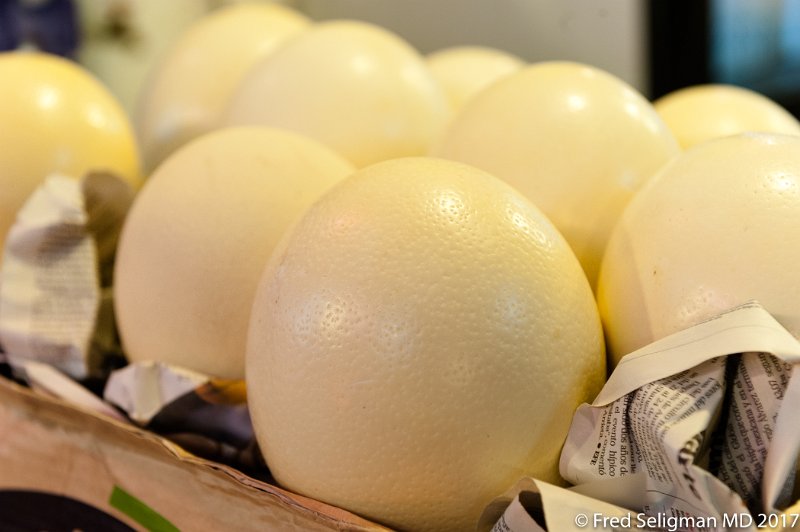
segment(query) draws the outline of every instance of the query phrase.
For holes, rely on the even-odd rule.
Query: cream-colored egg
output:
[[[624,213],[610,240],[599,277],[598,300],[608,337],[611,357],[615,363],[623,356],[662,337],[695,324],[738,304],[755,298],[794,335],[800,338],[800,277],[797,267],[800,244],[800,137],[765,134],[747,134],[707,142],[690,149],[670,164],[636,196]]]
[[[427,56],[427,63],[433,75],[444,89],[453,112],[458,112],[464,105],[468,101],[482,90],[498,80],[521,69],[525,64],[523,60],[509,53],[488,47],[472,46],[458,46],[440,50]]]
[[[333,21],[318,24],[254,67],[231,101],[228,117],[229,124],[261,124],[294,130],[325,143],[346,157],[358,167],[396,157],[425,154],[447,118],[448,108],[444,94],[430,73],[421,56],[406,42],[384,29],[365,23],[353,21]]]
[[[507,181],[541,209],[560,230],[572,247],[593,286],[608,237],[619,215],[636,190],[679,150],[676,142],[651,105],[636,91],[614,76],[589,66],[566,62],[549,62],[532,65],[497,82],[477,96],[455,118],[434,151],[436,155],[471,164]]]
[[[144,85],[135,116],[136,127],[142,146],[146,169],[152,170],[173,151],[193,138],[222,126],[226,106],[235,89],[252,66],[271,54],[288,39],[310,26],[306,17],[285,6],[266,3],[243,3],[222,8],[198,20],[177,40]]]
[[[800,123],[785,109],[765,96],[748,89],[725,85],[701,85],[678,90],[657,100],[654,104],[656,110],[684,149],[711,139],[747,132],[765,132],[800,135]]]
[[[112,172],[137,188],[140,182],[138,151],[131,125],[117,101],[92,75],[76,64],[55,56],[31,52],[8,52],[0,54],[0,251],[18,211],[40,183],[50,174],[56,172],[79,179],[92,170]]]
[[[229,128],[202,136],[171,155],[153,174],[135,200],[121,234],[115,270],[115,308],[124,349],[131,361],[155,360],[181,366],[213,376],[228,378],[243,378],[247,323],[257,283],[268,257],[290,223],[325,190],[353,170],[345,160],[319,143],[292,133],[264,128]]]
[[[253,306],[247,353],[248,403],[258,439],[274,478],[289,489],[340,506],[401,530],[474,530],[484,506],[525,475],[559,483],[558,458],[576,406],[594,397],[605,378],[604,343],[595,301],[582,269],[563,238],[543,214],[504,182],[472,167],[440,159],[408,158],[379,163],[357,172],[320,199],[285,238],[268,265]]]

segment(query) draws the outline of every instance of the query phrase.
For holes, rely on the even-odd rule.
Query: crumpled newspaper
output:
[[[0,272],[0,341],[8,363],[19,371],[27,360],[46,363],[77,379],[102,376],[123,363],[113,313],[111,290],[115,252],[124,217],[133,200],[134,192],[126,183],[110,174],[90,173],[81,179],[55,174],[46,178],[21,209],[7,237]]]
[[[750,302],[638,350],[622,360],[592,405],[584,404],[577,411],[561,455],[560,468],[562,476],[575,486],[554,497],[536,481],[535,487],[518,487],[516,494],[542,492],[537,499],[525,494],[510,504],[506,496],[507,515],[496,522],[494,531],[512,531],[601,529],[714,530],[800,529],[800,514],[786,508],[796,500],[795,473],[800,443],[800,380],[797,376],[800,359],[800,343],[756,302]],[[575,494],[572,508],[562,501]]]
[[[492,502],[484,511],[479,522],[478,530],[490,530],[494,532],[531,532],[580,530],[586,528],[590,530],[604,528],[596,523],[589,521],[589,510],[610,518],[623,518],[631,513],[627,509],[582,495],[564,488],[530,478],[522,478],[512,489]]]

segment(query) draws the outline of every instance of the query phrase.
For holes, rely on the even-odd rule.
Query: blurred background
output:
[[[748,87],[767,95],[798,115],[800,108],[800,0],[329,0],[282,0],[314,19],[354,18],[374,22],[398,33],[425,54],[443,47],[466,44],[485,45],[505,50],[531,62],[556,59],[581,61],[606,70],[623,79],[652,99],[683,86],[712,82],[729,83]],[[174,39],[197,18],[234,0],[0,0],[0,49],[38,48],[74,58],[85,65],[110,87],[129,112],[135,107],[139,91],[148,72]]]

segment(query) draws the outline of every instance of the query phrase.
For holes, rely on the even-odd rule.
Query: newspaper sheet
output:
[[[624,523],[637,523],[636,512],[586,496],[564,488],[531,478],[523,478],[510,490],[487,507],[480,519],[478,529],[494,532],[540,532],[546,530],[563,532],[582,530],[615,530],[621,528]]]
[[[121,356],[116,336],[110,291],[116,245],[122,222],[133,197],[133,192],[124,182],[108,174],[94,173],[80,180],[57,174],[49,176],[28,200],[19,213],[6,241],[0,274],[0,340],[8,362],[19,371],[27,360],[47,363],[77,379],[104,374]]]
[[[587,489],[596,497],[620,503],[662,521],[656,522],[662,529],[671,518],[679,530],[750,530],[792,524],[793,516],[779,512],[791,503],[800,437],[800,379],[796,377],[800,343],[757,303],[746,303],[705,322],[651,344],[623,358],[592,405],[582,405],[576,412],[560,461],[561,475],[580,490],[582,485],[602,484],[602,489]]]
[[[559,462],[562,476],[575,486],[568,489],[544,487],[544,483],[531,479],[522,480],[511,493],[495,501],[484,514],[483,531],[494,522],[494,532],[585,529],[594,530],[800,530],[800,505],[795,485],[796,465],[800,443],[800,379],[796,376],[800,352],[800,343],[756,302],[750,302],[638,350],[622,360],[592,405],[584,404],[576,412]]]

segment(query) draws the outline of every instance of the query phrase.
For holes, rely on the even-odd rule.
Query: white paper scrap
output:
[[[63,400],[79,407],[106,415],[120,421],[127,421],[125,417],[110,405],[106,403],[69,377],[49,365],[33,361],[26,361],[24,367],[25,378],[32,389]]]
[[[86,361],[100,299],[96,252],[92,238],[85,229],[88,218],[84,208],[84,198],[80,181],[61,175],[51,175],[33,194],[22,208],[8,235],[0,273],[2,288],[0,295],[0,339],[10,364],[19,367],[32,360],[50,364],[76,378],[87,376]]]
[[[138,362],[129,365],[122,369],[112,372],[104,392],[104,399],[124,410],[133,421],[144,426],[166,405],[209,381],[209,377],[186,369],[155,362]]]

